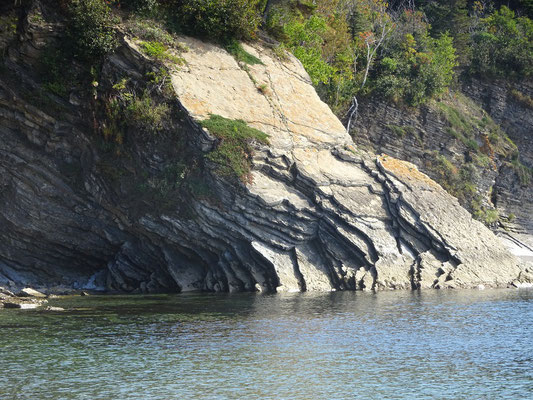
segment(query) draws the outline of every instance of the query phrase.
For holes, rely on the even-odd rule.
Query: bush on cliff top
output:
[[[265,0],[176,0],[172,8],[177,26],[180,30],[187,34],[223,41],[231,39],[248,39],[253,38],[261,20],[259,9],[264,8]]]

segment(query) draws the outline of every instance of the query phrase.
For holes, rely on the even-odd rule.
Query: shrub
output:
[[[244,182],[250,182],[251,157],[253,153],[253,149],[250,144],[254,140],[264,144],[268,144],[268,135],[263,132],[248,126],[244,120],[233,120],[212,114],[209,119],[201,122],[201,125],[220,140],[217,148],[207,155],[208,159],[217,164],[217,172],[225,176],[236,176]]]
[[[159,8],[159,4],[158,0],[124,0],[120,3],[122,5],[138,14],[149,16],[156,14]]]
[[[259,10],[264,4],[264,0],[178,0],[174,10],[177,24],[179,29],[188,34],[224,41],[231,39],[248,39],[253,38],[261,20]]]
[[[176,64],[183,64],[185,60],[168,52],[168,47],[161,42],[153,41],[144,41],[140,43],[141,50],[147,55],[154,58],[159,61],[170,61]]]
[[[133,18],[127,22],[127,30],[130,34],[143,40],[159,42],[167,46],[172,46],[176,45],[176,38],[167,31],[162,24],[157,21],[150,19]]]
[[[528,108],[533,109],[533,98],[515,89],[511,90],[511,95],[516,101],[520,103],[524,106]]]
[[[72,0],[69,6],[69,18],[67,30],[71,45],[73,45],[73,52],[76,57],[89,60],[97,59],[116,48],[117,42],[113,26],[117,21],[112,15],[110,9],[104,0]]]
[[[528,167],[521,163],[518,157],[513,160],[512,159],[511,165],[512,167],[515,171],[519,179],[520,183],[522,186],[526,186],[530,184],[533,178],[533,169]]]
[[[277,49],[277,53],[283,57],[284,49],[290,50],[302,63],[321,96],[335,110],[345,107],[351,100],[354,87],[353,76],[353,57],[352,44],[346,14],[336,12],[336,2],[321,2],[317,4],[299,1],[279,4],[271,8],[267,18],[266,27],[269,33],[282,42],[282,46]]]
[[[474,218],[482,222],[486,225],[492,225],[496,223],[500,220],[500,216],[498,210],[494,209],[486,209],[482,208],[480,209],[475,211],[474,214]]]
[[[407,130],[403,127],[398,125],[393,124],[389,124],[385,126],[399,138],[403,138],[407,134]]]
[[[164,122],[169,118],[170,108],[166,103],[156,104],[151,97],[148,92],[145,91],[142,96],[133,98],[127,105],[126,110],[128,123],[144,130],[153,132],[163,128]]]

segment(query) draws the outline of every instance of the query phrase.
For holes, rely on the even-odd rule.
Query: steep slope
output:
[[[146,75],[160,69],[160,65],[144,56],[133,39],[128,37],[103,66],[97,93],[67,87],[66,94],[46,96],[46,102],[36,103],[34,94],[41,92],[34,69],[47,40],[54,40],[49,13],[39,10],[45,20],[25,17],[26,34],[11,44],[0,83],[0,280],[17,284],[82,286],[88,284],[126,291],[268,291],[442,288],[446,287],[503,286],[529,277],[516,260],[487,228],[478,222],[436,183],[418,171],[414,165],[385,156],[377,157],[354,148],[342,125],[316,94],[302,66],[292,56],[282,62],[264,45],[243,46],[263,63],[245,67],[220,47],[183,37],[188,50],[182,54],[186,64],[170,72],[175,95],[168,103],[172,115],[159,132],[149,135],[138,129],[129,129],[123,143],[115,143],[111,153],[98,128],[111,126],[98,105],[108,89],[125,79],[139,86]],[[250,182],[246,184],[217,173],[217,165],[205,157],[220,143],[197,123],[212,114],[244,121],[269,135],[269,145],[256,142]],[[187,177],[187,184],[176,184],[180,174],[170,174],[178,161],[195,166]],[[172,181],[171,190],[161,190]]]
[[[398,158],[409,160],[434,179],[446,185],[447,189],[458,196],[462,205],[466,207],[481,220],[485,220],[497,234],[506,240],[512,250],[518,255],[529,257],[533,256],[533,228],[531,216],[533,204],[533,184],[527,169],[533,167],[530,135],[533,129],[532,113],[528,106],[515,97],[516,89],[502,81],[489,83],[473,79],[463,87],[463,93],[453,93],[441,100],[416,109],[409,109],[371,97],[361,101],[358,117],[351,132],[356,144],[372,151],[385,153]],[[532,95],[530,84],[524,82],[518,86],[525,99]]]

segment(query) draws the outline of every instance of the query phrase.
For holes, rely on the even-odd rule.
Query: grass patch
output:
[[[17,31],[18,16],[15,11],[11,13],[6,15],[0,15],[0,37],[6,36],[12,36],[16,35]]]
[[[168,104],[162,103],[157,104],[147,92],[145,91],[142,96],[134,98],[127,104],[126,111],[129,123],[142,129],[154,132],[163,128],[164,122],[170,118],[170,108]]]
[[[201,122],[201,125],[220,140],[216,149],[209,153],[206,158],[217,164],[217,173],[226,176],[233,176],[237,177],[244,182],[250,182],[251,158],[253,154],[253,149],[251,144],[254,140],[264,144],[268,144],[268,135],[262,131],[249,127],[244,120],[233,120],[222,117],[218,115],[211,114],[209,119]]]
[[[402,138],[406,136],[407,135],[407,131],[404,127],[397,125],[392,124],[388,124],[387,126],[386,124],[386,128],[396,135],[398,138]]]
[[[236,40],[232,40],[225,45],[225,49],[239,62],[243,62],[249,65],[255,65],[257,64],[264,65],[262,61],[258,58],[251,54],[245,51],[241,43]]]
[[[477,105],[465,96],[460,94],[456,94],[453,104],[442,102],[438,102],[438,107],[442,117],[446,120],[447,124],[446,131],[464,144],[470,150],[475,153],[483,153],[492,157],[496,154],[506,157],[514,155],[517,151],[516,145],[512,142],[498,124]]]
[[[494,209],[479,209],[481,210],[476,210],[476,212],[474,212],[474,218],[482,222],[486,225],[491,225],[496,223],[500,220],[500,216],[498,210]]]
[[[520,92],[520,91],[514,89],[509,93],[511,93],[511,97],[519,103],[526,107],[530,109],[533,109],[533,98]]]
[[[478,191],[476,184],[479,179],[479,173],[475,166],[477,162],[476,160],[465,164],[460,169],[453,165],[447,158],[435,151],[427,154],[429,156],[426,160],[426,167],[432,172],[436,179],[446,191],[456,197],[463,206],[469,210],[474,218],[489,226],[495,224],[500,220],[500,216],[497,210],[483,206],[482,196]],[[487,160],[480,157],[482,163]]]
[[[257,89],[261,94],[266,95],[268,94],[268,85],[264,83],[257,85]]]
[[[533,176],[533,169],[526,166],[520,162],[518,158],[516,158],[512,160],[510,164],[515,171],[517,175],[522,186],[526,186],[530,184],[532,180]]]
[[[162,62],[166,61],[170,61],[178,65],[184,64],[184,59],[169,53],[168,48],[164,43],[156,41],[140,41],[139,45],[141,49],[146,55],[155,59]]]
[[[149,19],[134,18],[128,21],[127,24],[126,29],[129,34],[142,40],[153,42],[158,42],[170,47],[178,45],[176,37],[169,33],[162,24],[155,20]]]

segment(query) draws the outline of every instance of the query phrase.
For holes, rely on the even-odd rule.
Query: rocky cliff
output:
[[[416,109],[409,109],[375,98],[368,98],[361,101],[358,117],[351,133],[356,144],[375,152],[382,152],[398,158],[410,160],[431,177],[446,186],[448,190],[458,196],[461,204],[492,228],[507,244],[514,253],[525,258],[533,259],[533,228],[531,216],[533,204],[533,185],[530,172],[533,168],[531,137],[533,129],[533,114],[530,107],[523,99],[531,98],[533,91],[529,82],[510,84],[502,81],[488,82],[471,79],[464,84],[462,92],[451,93],[439,101]]]
[[[386,156],[376,156],[356,148],[340,122],[318,97],[300,63],[288,54],[282,61],[262,43],[243,47],[262,62],[245,66],[220,47],[189,38],[181,38],[180,66],[170,65],[162,83],[150,86],[150,102],[162,101],[156,94],[169,77],[172,87],[165,94],[170,115],[155,131],[129,124],[119,135],[105,97],[126,82],[137,91],[163,69],[161,64],[140,52],[136,38],[125,36],[119,49],[107,58],[96,81],[63,87],[52,91],[44,89],[38,73],[39,62],[62,28],[55,14],[37,3],[21,20],[17,36],[8,41],[0,83],[0,282],[52,287],[56,285],[101,287],[123,291],[279,291],[436,288],[485,286],[503,286],[532,278],[487,227],[474,219],[456,200],[412,164]],[[213,114],[243,122],[268,134],[268,143],[253,142],[252,172],[245,183],[220,173],[218,167],[207,155],[222,143],[198,123]],[[84,71],[75,62],[68,69]]]

